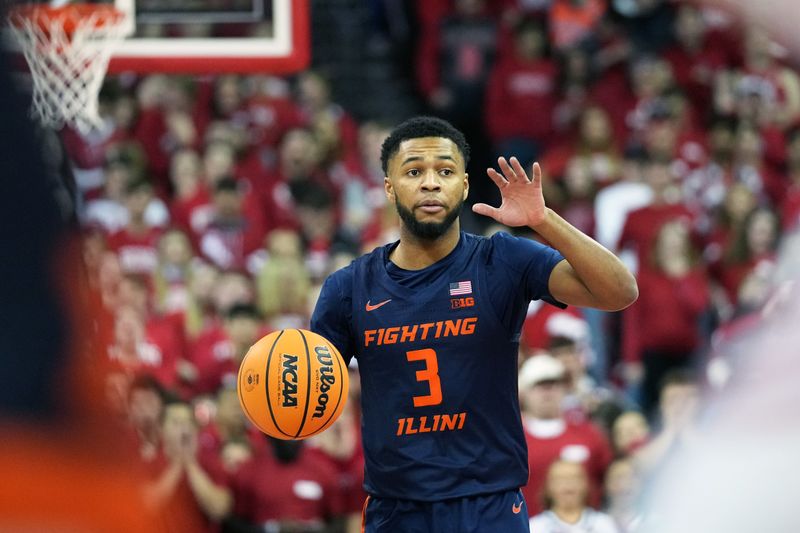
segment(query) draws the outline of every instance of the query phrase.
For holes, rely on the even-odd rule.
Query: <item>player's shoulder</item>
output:
[[[539,257],[546,248],[546,246],[532,239],[513,235],[503,231],[498,231],[488,237],[480,237],[479,245],[485,252],[489,261],[500,261],[506,266],[519,270],[524,270],[532,258]]]

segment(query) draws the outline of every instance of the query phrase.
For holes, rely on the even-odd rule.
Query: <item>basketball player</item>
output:
[[[615,256],[545,207],[541,186],[541,169],[535,163],[531,180],[515,158],[499,158],[500,170],[486,171],[503,195],[500,208],[477,203],[472,210],[508,226],[528,226],[554,247],[500,233],[488,238],[461,232],[457,217],[470,189],[465,169],[470,151],[463,135],[446,121],[421,116],[400,124],[383,143],[382,156],[387,200],[395,204],[401,219],[400,240],[361,257],[326,279],[311,321],[311,329],[333,341],[347,361],[356,356],[361,376],[366,500],[364,510],[364,528],[367,533],[434,532],[528,532],[528,513],[519,489],[528,479],[526,447],[517,395],[517,364],[520,329],[530,300],[541,299],[558,306],[575,305],[610,310],[622,310],[638,298],[635,279]]]

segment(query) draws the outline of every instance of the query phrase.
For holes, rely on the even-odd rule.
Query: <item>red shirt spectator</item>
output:
[[[632,248],[636,251],[640,265],[647,265],[650,261],[649,253],[653,249],[658,233],[663,225],[668,221],[677,220],[691,224],[694,217],[693,213],[683,204],[655,204],[636,209],[628,214],[619,240],[618,249]]]
[[[235,358],[235,348],[224,327],[216,327],[199,335],[188,354],[188,361],[196,368],[196,377],[189,386],[193,395],[208,394],[216,391],[220,385],[229,380],[235,384],[235,377],[238,372],[238,365]]]
[[[136,374],[153,376],[162,386],[169,387],[176,385],[176,363],[182,352],[182,344],[171,327],[152,321],[145,325],[144,317],[136,310],[128,306],[117,310],[114,325],[114,334],[112,342],[107,348],[108,357],[124,370]]]
[[[525,428],[530,474],[528,484],[522,489],[530,517],[543,511],[542,493],[548,468],[553,461],[560,459],[583,464],[591,478],[590,504],[596,508],[600,506],[602,481],[605,470],[614,457],[607,439],[599,429],[590,422],[576,422],[561,420],[554,423],[533,420],[526,423]]]
[[[240,361],[247,351],[259,338],[269,332],[263,330],[258,310],[251,304],[234,303],[226,312],[222,325],[213,328],[198,336],[188,354],[187,361],[194,367],[191,378],[187,379],[189,391],[194,395],[215,393],[221,385],[235,386]]]
[[[626,361],[640,361],[644,351],[649,349],[680,354],[689,354],[700,345],[698,317],[709,305],[709,291],[707,278],[703,269],[695,269],[680,277],[671,277],[652,269],[646,268],[639,271],[638,280],[640,291],[640,299],[625,312],[623,355]]]
[[[248,267],[248,257],[263,246],[265,231],[262,220],[249,215],[245,211],[246,192],[241,190],[244,187],[231,178],[225,178],[216,183],[213,198],[213,217],[198,239],[201,253],[219,268],[244,270]]]
[[[516,44],[514,52],[496,65],[490,77],[487,93],[486,121],[490,136],[495,143],[507,139],[516,137],[529,138],[545,143],[553,132],[553,112],[556,104],[557,74],[556,65],[551,61],[542,57],[544,42],[543,31],[539,23],[525,22],[516,31]]]
[[[283,522],[290,522],[309,528],[320,528],[329,520],[342,514],[341,494],[339,493],[336,472],[327,464],[308,452],[301,441],[272,441],[272,450],[267,450],[242,467],[234,480],[235,509],[237,514],[255,524],[263,526],[270,524],[278,525]]]
[[[198,531],[216,532],[220,531],[218,520],[222,518],[221,509],[231,507],[230,480],[216,457],[199,452],[197,426],[191,404],[180,402],[173,402],[165,405],[161,424],[162,448],[156,457],[145,464],[151,481],[145,489],[145,493],[151,504],[159,509],[168,510],[178,505],[185,505],[195,515],[197,522],[205,525]]]
[[[800,226],[800,187],[796,186],[790,189],[781,207],[781,217],[783,224],[783,228],[786,230],[792,230]]]
[[[527,446],[530,475],[528,484],[522,488],[530,517],[543,511],[542,491],[550,464],[558,459],[581,463],[589,475],[591,488],[589,497],[590,505],[599,506],[604,473],[613,458],[611,447],[603,433],[592,424],[584,420],[565,416],[561,408],[566,394],[566,370],[563,363],[549,355],[537,355],[527,360],[519,371],[519,387]]]
[[[755,209],[748,214],[731,241],[731,247],[725,251],[723,259],[711,265],[711,273],[720,283],[725,290],[731,304],[735,305],[738,299],[738,291],[742,282],[754,268],[762,262],[773,262],[780,231],[780,223],[775,211],[765,207]]]
[[[352,403],[348,403],[340,416],[332,426],[314,438],[307,452],[314,455],[321,461],[329,465],[337,474],[339,489],[342,495],[343,512],[354,517],[360,517],[367,495],[363,489],[364,459],[360,429],[355,408]]]
[[[134,233],[129,226],[110,235],[107,240],[109,248],[118,255],[122,270],[127,273],[150,275],[157,268],[158,260],[157,243],[162,232],[161,228],[146,228],[140,233]]]
[[[695,109],[702,111],[709,110],[712,102],[712,88],[715,74],[730,64],[734,59],[726,49],[724,36],[708,31],[701,10],[695,5],[684,3],[678,8],[675,21],[675,30],[676,43],[667,49],[662,55],[670,63],[676,83],[686,92]]]
[[[576,324],[581,318],[580,311],[573,307],[561,309],[551,305],[546,305],[540,301],[532,301],[529,307],[527,315],[522,327],[521,344],[531,355],[537,351],[546,351],[550,344],[551,336],[564,334],[561,327]]]
[[[128,214],[128,223],[124,228],[110,235],[107,241],[108,247],[118,255],[121,268],[123,272],[137,274],[151,275],[158,265],[157,242],[162,230],[158,228],[149,226],[145,217],[146,210],[153,198],[153,188],[149,183],[143,180],[137,180],[127,185],[125,204]]]

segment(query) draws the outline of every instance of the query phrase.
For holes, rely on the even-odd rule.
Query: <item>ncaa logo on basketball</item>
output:
[[[333,371],[333,358],[327,346],[321,345],[314,348],[319,364],[319,394],[312,418],[321,418],[325,413],[329,399],[328,392],[336,382]]]
[[[298,356],[284,353],[281,357],[282,363],[281,381],[282,385],[282,407],[297,407],[297,384],[298,380],[297,367]]]

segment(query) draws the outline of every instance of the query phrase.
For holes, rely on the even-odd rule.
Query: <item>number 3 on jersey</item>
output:
[[[430,394],[422,396],[413,396],[413,402],[415,407],[433,406],[442,403],[442,395],[441,384],[438,372],[438,362],[436,352],[432,349],[421,349],[407,352],[407,359],[409,362],[420,361],[424,361],[425,365],[425,369],[416,371],[416,377],[417,381],[428,381]]]

